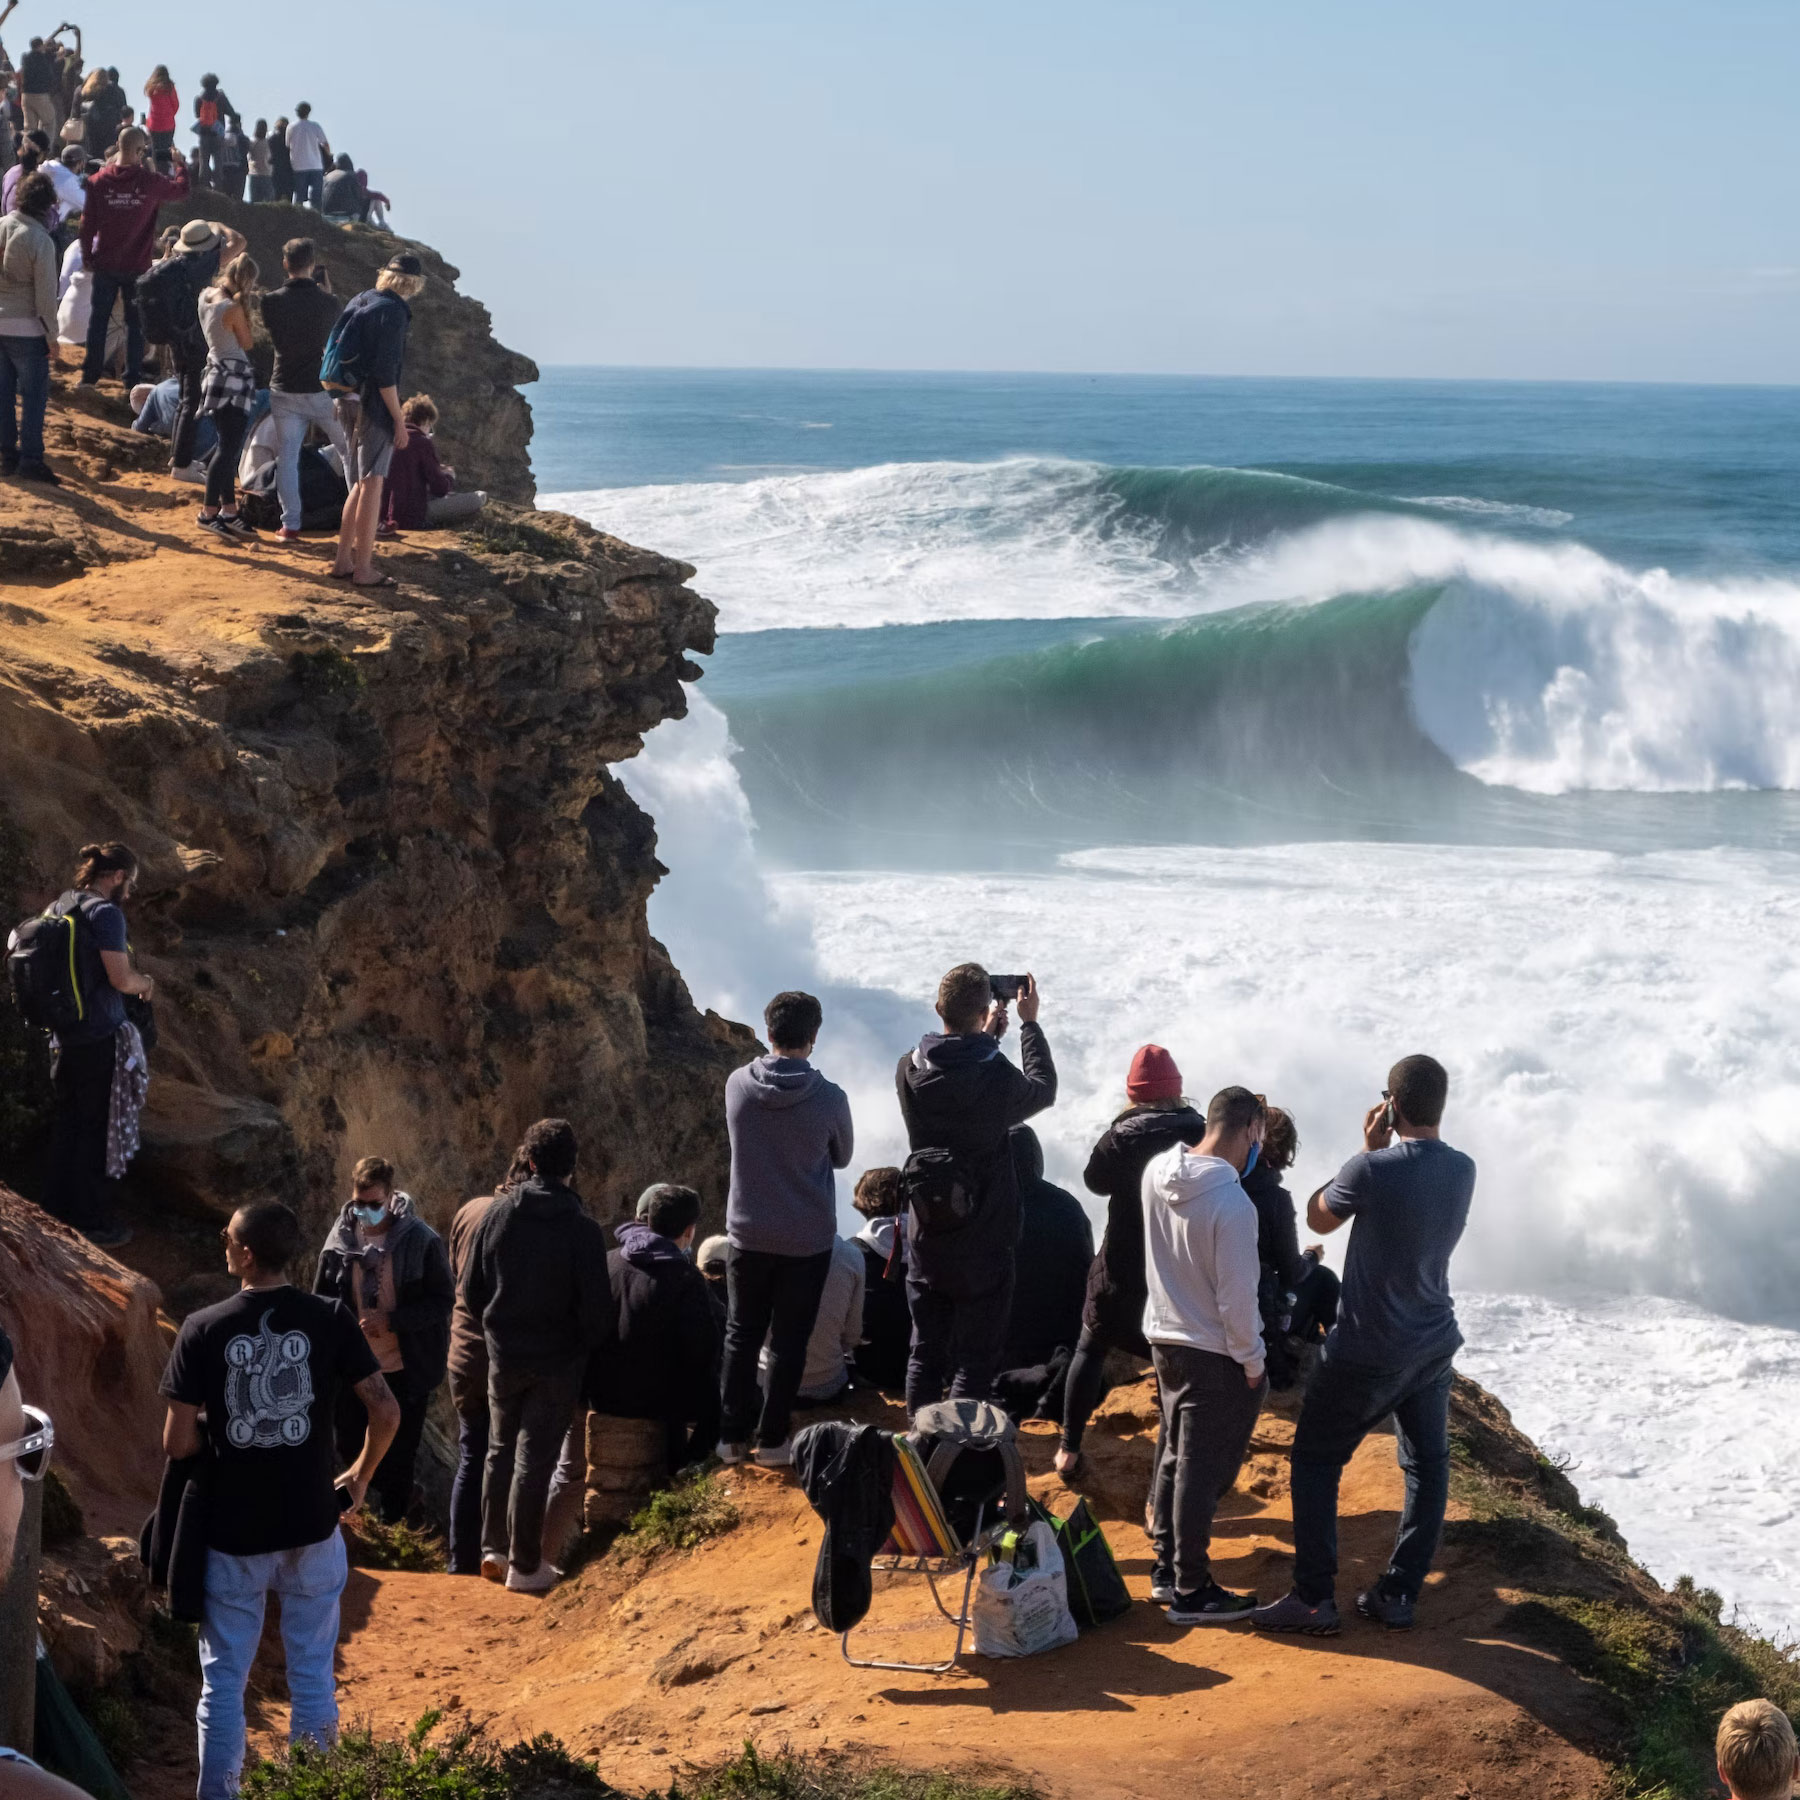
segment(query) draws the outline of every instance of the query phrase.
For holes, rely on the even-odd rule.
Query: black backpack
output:
[[[913,1216],[915,1237],[922,1239],[947,1236],[964,1228],[981,1208],[982,1186],[952,1152],[936,1147],[917,1150],[910,1154],[901,1169],[901,1193]]]
[[[172,345],[183,341],[199,330],[198,299],[203,281],[196,282],[197,269],[212,259],[191,257],[176,253],[161,260],[137,280],[137,298],[145,340],[152,344]]]
[[[15,1004],[29,1025],[61,1036],[85,1020],[85,1003],[79,971],[78,937],[83,930],[80,905],[64,909],[61,899],[43,913],[20,924],[9,936],[7,951],[8,976]]]

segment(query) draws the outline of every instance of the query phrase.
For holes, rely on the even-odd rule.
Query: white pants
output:
[[[310,427],[316,425],[325,431],[342,458],[348,458],[348,441],[334,411],[333,397],[325,393],[291,394],[272,389],[270,399],[277,432],[277,490],[284,530],[301,530],[302,510],[297,460]]]

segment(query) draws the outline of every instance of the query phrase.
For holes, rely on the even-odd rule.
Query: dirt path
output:
[[[852,1670],[807,1609],[819,1524],[791,1481],[755,1470],[733,1479],[742,1523],[696,1553],[658,1559],[638,1578],[602,1562],[541,1602],[465,1578],[356,1572],[347,1598],[341,1688],[345,1715],[395,1730],[435,1705],[505,1739],[547,1730],[596,1758],[610,1780],[643,1790],[666,1786],[674,1766],[730,1755],[744,1743],[858,1750],[934,1767],[1007,1766],[1054,1794],[1158,1796],[1202,1769],[1210,1790],[1280,1796],[1331,1793],[1372,1800],[1430,1796],[1590,1795],[1605,1772],[1564,1737],[1594,1723],[1587,1689],[1556,1660],[1502,1638],[1503,1573],[1451,1551],[1428,1591],[1416,1633],[1390,1636],[1351,1620],[1335,1642],[1268,1640],[1241,1628],[1178,1630],[1148,1603],[1056,1654],[1015,1664],[973,1659],[968,1672],[943,1679]],[[1267,1412],[1215,1543],[1220,1579],[1271,1598],[1284,1589],[1291,1539],[1285,1487],[1291,1415]],[[1140,1515],[1151,1442],[1145,1390],[1115,1394],[1088,1445],[1096,1476],[1087,1484],[1135,1596],[1147,1596],[1150,1561]],[[1366,1444],[1344,1479],[1343,1601],[1384,1566],[1401,1491],[1388,1437]],[[885,1583],[858,1643],[864,1654],[939,1655],[947,1633],[918,1582]],[[1056,1503],[1050,1427],[1028,1426],[1025,1443],[1033,1490]]]

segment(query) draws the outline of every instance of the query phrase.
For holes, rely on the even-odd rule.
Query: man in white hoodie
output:
[[[1154,1567],[1151,1598],[1166,1603],[1170,1623],[1212,1625],[1247,1618],[1256,1598],[1227,1591],[1213,1579],[1208,1554],[1215,1507],[1237,1480],[1267,1388],[1258,1303],[1257,1214],[1239,1179],[1259,1157],[1267,1109],[1260,1097],[1239,1086],[1217,1092],[1207,1107],[1205,1133],[1196,1146],[1177,1144],[1147,1164],[1142,1182],[1148,1298],[1143,1319],[1160,1391],[1161,1430],[1152,1490]]]

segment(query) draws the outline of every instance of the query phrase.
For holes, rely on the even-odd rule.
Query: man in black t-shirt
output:
[[[203,1687],[198,1709],[201,1749],[199,1800],[231,1800],[245,1755],[244,1692],[270,1591],[281,1595],[281,1624],[291,1702],[290,1738],[329,1743],[338,1731],[333,1662],[347,1561],[338,1523],[342,1513],[359,1506],[399,1424],[399,1410],[354,1315],[339,1301],[300,1292],[285,1276],[302,1243],[299,1221],[286,1206],[269,1200],[239,1208],[224,1232],[227,1267],[242,1285],[238,1296],[187,1317],[160,1387],[168,1405],[163,1447],[172,1459],[202,1456],[207,1563],[200,1647]],[[337,1389],[350,1384],[369,1415],[363,1450],[340,1478],[335,1472],[333,1424]]]

